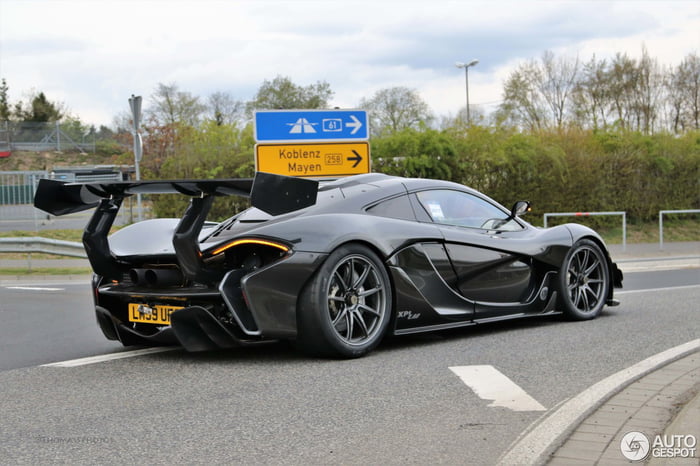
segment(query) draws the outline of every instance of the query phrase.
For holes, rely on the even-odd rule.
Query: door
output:
[[[494,317],[521,312],[535,285],[531,258],[524,252],[528,250],[533,232],[515,219],[511,219],[508,212],[484,199],[464,191],[440,189],[416,192],[418,201],[433,222],[438,225],[445,239],[445,248],[452,264],[456,277],[456,289],[467,299],[474,302],[476,307],[476,319]]]

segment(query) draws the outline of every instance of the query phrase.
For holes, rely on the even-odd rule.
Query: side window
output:
[[[420,203],[433,222],[441,224],[501,231],[513,231],[523,229],[515,220],[508,220],[509,215],[494,205],[471,194],[452,190],[429,190],[416,193]]]
[[[414,213],[409,200],[405,194],[401,196],[383,201],[367,209],[368,214],[391,218],[414,221],[416,220]]]

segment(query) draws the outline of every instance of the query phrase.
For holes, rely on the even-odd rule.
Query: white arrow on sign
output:
[[[351,135],[354,134],[363,126],[360,120],[357,119],[354,115],[350,115],[350,116],[353,121],[354,122],[346,123],[346,127],[349,127],[354,129],[351,131]]]
[[[547,409],[529,395],[520,387],[491,365],[476,365],[474,366],[457,366],[448,368],[455,374],[481,398],[492,401],[488,407],[502,407],[517,411],[543,411]]]

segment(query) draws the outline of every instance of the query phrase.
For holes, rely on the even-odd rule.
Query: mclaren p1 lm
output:
[[[75,184],[42,179],[37,191],[35,206],[55,215],[96,208],[82,239],[94,272],[93,285],[97,321],[106,337],[126,344],[179,345],[192,352],[282,339],[293,340],[308,353],[355,358],[372,350],[387,333],[396,335],[465,326],[498,320],[560,312],[575,320],[594,319],[605,305],[614,305],[613,288],[622,286],[622,276],[598,234],[586,227],[572,223],[545,229],[533,227],[518,217],[529,210],[529,202],[518,201],[510,211],[475,190],[451,182],[367,174],[324,182],[259,173],[252,179],[157,181]],[[123,198],[136,193],[177,192],[192,198],[182,219],[154,219],[133,224],[107,237]],[[220,223],[205,221],[215,196],[249,196],[252,207]]]

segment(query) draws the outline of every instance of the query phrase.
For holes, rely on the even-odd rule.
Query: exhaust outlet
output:
[[[181,272],[176,269],[146,269],[140,268],[138,269],[132,269],[128,272],[130,280],[133,284],[150,287],[161,286],[178,286],[184,284],[184,278]]]
[[[145,284],[152,287],[159,286],[178,286],[183,284],[184,278],[181,272],[175,269],[147,269],[144,274]]]
[[[128,273],[130,281],[134,284],[145,284],[145,276],[147,269],[130,269]]]

